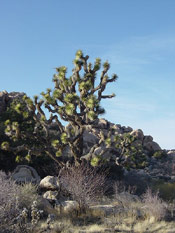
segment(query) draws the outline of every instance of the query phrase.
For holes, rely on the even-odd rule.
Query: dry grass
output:
[[[31,184],[25,184],[19,187],[3,173],[0,171],[0,183],[1,187],[0,194],[0,222],[0,232],[5,233],[40,233],[44,232],[49,233],[95,233],[112,232],[135,233],[171,233],[175,232],[175,222],[166,222],[165,219],[167,211],[173,212],[175,207],[174,205],[168,205],[159,198],[158,193],[153,193],[149,188],[141,198],[139,198],[133,194],[133,189],[129,188],[129,189],[116,185],[114,197],[111,199],[104,197],[101,189],[97,190],[98,187],[102,188],[105,183],[105,176],[99,177],[95,170],[82,169],[74,167],[64,173],[63,180],[67,184],[68,190],[72,194],[72,198],[81,202],[86,209],[78,214],[75,212],[64,216],[58,213],[57,209],[50,210],[50,213],[55,215],[54,220],[49,223],[47,219],[40,219],[39,223],[34,227],[27,222],[27,225],[21,225],[21,228],[13,227],[8,227],[13,223],[13,219],[21,212],[19,206],[22,208],[26,206],[30,209],[31,203],[39,197],[37,193],[37,187]],[[97,199],[98,193],[103,197],[101,199]],[[20,200],[16,203],[16,196],[18,196]],[[92,208],[92,203],[98,207],[96,208]],[[107,211],[108,208],[110,210],[111,207],[111,211]],[[100,186],[97,185],[99,181]],[[115,211],[112,210],[113,206]],[[37,213],[37,207],[35,212]],[[99,205],[101,205],[101,210]]]
[[[167,205],[164,201],[159,198],[158,193],[159,192],[152,194],[154,193],[150,190],[152,189],[147,189],[146,193],[143,196],[143,205],[144,203],[143,209],[146,216],[148,218],[152,217],[156,219],[154,220],[162,220],[166,216],[167,210]]]
[[[106,232],[107,233],[112,232],[112,233],[116,232],[127,233],[174,233],[175,225],[175,223],[173,222],[157,221],[153,218],[151,218],[143,220],[136,220],[135,218],[131,217],[122,218],[118,219],[115,217],[110,217],[107,219],[103,219],[105,220],[101,223],[94,223],[86,225],[80,225],[74,224],[69,220],[63,219],[65,220],[59,221],[55,221],[47,232],[54,233],[102,233]],[[44,221],[40,226],[40,230],[43,229],[41,230],[47,229],[47,225]]]
[[[25,183],[23,184],[18,187],[19,191],[18,198],[19,196],[19,204],[21,208],[29,208],[29,206],[31,206],[34,201],[38,201],[39,197],[38,192],[37,194],[37,189],[38,189],[37,185],[35,185],[31,183]]]
[[[18,187],[13,180],[9,179],[9,178],[4,172],[0,171],[0,232],[8,232],[8,230],[11,231],[11,225],[12,225],[14,220],[18,215],[20,212],[18,201],[17,197],[19,193]]]
[[[127,219],[123,219],[123,221],[119,223],[118,222],[114,228],[114,229],[116,232],[141,233],[173,233],[175,228],[175,224],[174,222],[156,221],[155,218],[148,218],[144,220],[139,220],[135,221],[135,219],[131,218],[125,218]],[[115,223],[115,220],[114,221]]]
[[[112,200],[108,199],[108,204],[106,207],[114,206],[117,208],[117,212],[112,212],[112,210],[110,214],[105,214],[104,210],[99,208],[95,209],[87,209],[86,213],[79,215],[72,216],[68,216],[65,219],[61,218],[53,224],[53,229],[56,229],[52,232],[64,232],[68,233],[71,232],[75,233],[84,232],[89,233],[93,232],[97,233],[104,232],[143,233],[162,233],[173,233],[175,228],[175,222],[166,222],[164,219],[167,209],[167,205],[159,198],[158,193],[153,193],[148,189],[144,196],[140,199],[135,196],[131,193],[131,189],[127,190],[121,190],[117,189],[115,196]],[[104,206],[104,202],[102,199],[102,203]]]
[[[36,223],[39,219],[39,210],[37,209],[37,205],[34,206],[34,201],[36,201],[39,196],[37,193],[37,190],[35,186],[31,184],[25,184],[21,186],[17,185],[10,177],[10,174],[8,177],[4,172],[0,171],[0,232],[3,233],[32,233],[34,232],[34,228],[36,224],[34,224],[34,219]]]

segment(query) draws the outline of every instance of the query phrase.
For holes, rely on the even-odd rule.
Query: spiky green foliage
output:
[[[83,151],[83,134],[85,130],[91,130],[97,126],[95,122],[101,114],[102,114],[106,111],[100,105],[102,99],[113,98],[115,94],[108,95],[104,94],[107,85],[117,80],[117,75],[115,74],[109,77],[108,72],[110,65],[107,60],[102,66],[101,75],[97,75],[101,67],[101,59],[97,58],[93,64],[88,62],[89,56],[84,56],[82,51],[78,49],[73,62],[74,68],[70,77],[67,76],[67,69],[65,66],[57,67],[56,72],[53,76],[54,88],[48,88],[45,92],[41,92],[41,97],[36,96],[32,99],[26,96],[23,97],[24,106],[20,103],[16,103],[11,109],[21,116],[21,122],[17,119],[6,118],[5,127],[5,132],[11,139],[15,143],[20,142],[16,148],[16,161],[21,161],[20,153],[20,149],[26,152],[24,157],[26,161],[29,161],[33,155],[46,154],[48,155],[61,166],[65,163],[63,156],[61,156],[68,147],[75,163],[80,163],[81,157],[84,156]],[[100,146],[106,139],[107,147],[110,147],[110,140],[99,137],[99,142],[93,148]],[[102,155],[93,159],[92,164],[98,164]],[[44,106],[51,114],[49,118],[47,117],[46,112],[43,108]],[[7,144],[5,143],[1,146],[5,149],[9,149]],[[66,127],[62,122],[62,121],[70,123]],[[50,128],[55,128],[54,132]],[[29,119],[32,115],[32,121]],[[11,143],[9,148],[12,149]],[[27,130],[23,130],[25,126]],[[91,150],[92,155],[94,151]]]
[[[106,154],[110,152],[114,155],[113,158],[115,164],[122,165],[129,169],[130,167],[135,168],[143,167],[147,165],[147,159],[141,145],[134,146],[135,139],[129,134],[120,135],[113,129],[109,129],[108,135],[104,135],[104,133],[96,123],[99,116],[105,112],[101,105],[101,100],[115,97],[114,93],[108,95],[104,94],[107,85],[117,80],[116,73],[109,77],[108,72],[110,65],[107,60],[102,66],[101,75],[98,76],[98,72],[101,68],[101,61],[98,57],[93,64],[88,62],[89,56],[84,56],[80,49],[76,54],[74,61],[74,68],[70,77],[67,77],[67,69],[65,66],[57,67],[56,72],[53,76],[54,88],[48,88],[45,92],[41,92],[41,97],[36,96],[32,99],[26,96],[24,96],[22,101],[15,102],[7,109],[3,124],[6,136],[9,136],[11,141],[9,141],[5,137],[1,143],[1,149],[5,151],[15,151],[16,156],[15,161],[20,162],[24,161],[28,162],[33,159],[34,154],[40,157],[47,155],[61,166],[65,165],[67,159],[72,158],[75,163],[80,163],[83,158],[89,160],[92,166],[100,165],[109,160]],[[90,148],[88,152],[83,149],[83,135],[86,130],[92,132],[97,128],[96,135],[100,140]],[[71,152],[67,157],[62,155],[69,150]],[[95,150],[101,147],[101,151],[96,155]],[[45,109],[51,113],[48,119]],[[69,122],[66,127],[62,122]]]
[[[129,134],[125,133],[125,134],[118,136],[116,136],[115,141],[114,139],[116,149],[118,150],[120,155],[118,159],[119,163],[123,166],[128,169],[133,168],[142,168],[147,166],[148,164],[147,157],[143,149],[142,145],[138,145],[136,146],[134,145],[134,141],[137,140],[135,137]]]
[[[148,159],[141,145],[134,145],[135,141],[137,141],[137,138],[133,136],[128,133],[123,134],[119,134],[114,130],[109,128],[107,136],[106,134],[105,136],[103,132],[100,133],[100,141],[99,145],[101,145],[106,149],[101,149],[100,148],[98,156],[96,153],[94,156],[95,149],[96,151],[96,146],[93,146],[90,151],[87,157],[91,162],[91,166],[96,166],[101,165],[107,162],[110,162],[111,156],[108,154],[112,154],[115,155],[115,160],[113,155],[112,157],[116,164],[120,166],[124,167],[129,170],[131,168],[142,168],[148,165]],[[108,157],[106,158],[107,153]]]
[[[105,88],[108,83],[113,82],[117,79],[117,75],[113,75],[111,79],[107,73],[110,67],[109,62],[104,62],[100,78],[97,74],[101,67],[101,59],[97,58],[94,63],[94,65],[88,62],[89,56],[84,56],[82,51],[78,50],[75,55],[73,72],[71,76],[67,78],[67,69],[65,66],[57,67],[56,72],[53,77],[54,87],[53,89],[48,88],[46,91],[41,93],[42,99],[35,95],[33,100],[26,96],[23,97],[28,109],[28,113],[32,114],[35,124],[34,130],[37,137],[39,139],[42,150],[61,165],[62,165],[62,159],[60,158],[65,148],[69,147],[73,156],[75,161],[78,162],[83,154],[83,133],[88,125],[89,125],[93,128],[95,120],[97,119],[99,115],[105,113],[104,109],[100,105],[100,103],[103,98],[110,98],[114,97],[114,94],[110,95],[104,95]],[[14,136],[18,138],[22,137],[21,131],[17,132],[19,127],[18,122],[6,122],[6,133],[14,131]],[[57,125],[60,134],[56,136],[51,135],[50,128],[53,123]],[[33,145],[28,156],[27,154],[25,159],[30,159],[30,154],[35,153],[36,149]],[[48,120],[42,107],[43,106],[51,113],[50,117]],[[21,105],[16,105],[16,110],[19,114],[21,110]],[[61,120],[65,121],[69,123],[69,128],[63,125]]]
[[[7,104],[7,110],[0,114],[0,169],[7,171],[12,170],[18,163],[29,164],[37,167],[38,162],[38,158],[29,152],[31,148],[37,148],[38,154],[40,157],[42,154],[42,161],[45,161],[45,157],[43,151],[38,149],[42,146],[40,145],[41,139],[40,141],[40,137],[43,131],[41,126],[40,132],[36,133],[35,130],[36,123],[33,118],[32,113],[28,109],[25,102],[21,99],[15,99]],[[31,103],[33,101],[30,101],[30,105]],[[41,164],[41,160],[39,163]]]

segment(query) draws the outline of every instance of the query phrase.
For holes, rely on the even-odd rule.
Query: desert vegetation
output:
[[[90,182],[86,182],[86,173],[81,177],[82,172],[91,172],[90,177],[91,179],[92,171],[91,169],[86,167],[71,167],[69,171],[66,171],[63,175],[63,180],[65,181],[65,185],[59,193],[60,197],[66,194],[68,199],[77,202],[77,205],[68,206],[65,208],[57,203],[53,208],[47,207],[42,202],[36,186],[32,184],[24,184],[20,186],[16,184],[3,172],[0,173],[1,191],[1,201],[0,214],[1,222],[0,226],[1,232],[68,232],[142,232],[170,232],[175,226],[174,221],[174,204],[163,201],[159,196],[158,193],[154,193],[149,189],[140,197],[134,194],[135,190],[135,187],[125,187],[121,182],[113,184],[114,193],[110,196],[106,196],[104,190],[99,188],[105,187],[104,178],[106,174],[100,176],[93,171],[93,178]]]
[[[41,92],[41,98],[35,95],[33,100],[23,93],[20,97],[10,102],[6,109],[0,117],[2,131],[1,144],[1,150],[9,156],[9,152],[14,154],[13,163],[17,162],[21,162],[34,164],[38,162],[38,158],[42,156],[39,160],[45,163],[50,159],[62,167],[69,161],[71,156],[72,163],[80,164],[83,159],[87,160],[94,166],[100,165],[104,163],[109,159],[104,155],[107,153],[115,154],[117,164],[126,167],[144,167],[147,163],[147,159],[142,146],[138,143],[133,144],[135,140],[135,136],[127,133],[120,135],[113,128],[109,128],[108,132],[106,135],[97,123],[98,117],[106,111],[101,107],[101,100],[115,97],[115,94],[104,94],[107,85],[116,81],[118,77],[115,73],[109,78],[108,71],[111,65],[107,61],[103,63],[103,68],[98,78],[98,72],[101,67],[101,59],[97,58],[93,64],[88,62],[89,56],[84,56],[81,50],[78,50],[74,60],[74,68],[72,74],[69,78],[65,77],[68,69],[64,66],[56,68],[56,73],[53,77],[54,86],[53,90],[49,88],[45,92]],[[84,151],[84,139],[83,134],[87,131],[95,135],[99,140],[88,150]],[[69,147],[69,152],[67,156],[62,156]],[[98,154],[94,151],[100,147],[102,147]],[[47,120],[46,111],[49,111],[50,115]],[[67,125],[61,123],[66,121]]]
[[[105,112],[101,105],[101,100],[113,98],[116,94],[105,94],[107,85],[117,80],[116,74],[109,77],[108,72],[111,66],[107,61],[101,66],[101,61],[98,57],[93,64],[88,62],[89,56],[84,56],[81,50],[78,50],[74,60],[74,68],[71,76],[67,78],[67,68],[63,66],[56,68],[56,73],[53,77],[54,88],[41,93],[41,97],[37,96],[32,99],[24,93],[18,94],[13,93],[12,97],[6,92],[2,93],[1,109],[4,109],[0,114],[0,232],[4,233],[41,232],[63,232],[67,233],[76,232],[139,232],[171,232],[175,228],[174,219],[175,202],[173,176],[173,166],[169,169],[167,152],[161,149],[151,136],[144,136],[142,130],[135,130],[110,123],[104,119],[100,120],[99,116]],[[157,173],[159,165],[164,167],[164,172],[169,171],[168,178]],[[18,169],[12,172],[18,164]],[[101,75],[97,75],[101,69]],[[51,113],[49,118],[47,112]]]

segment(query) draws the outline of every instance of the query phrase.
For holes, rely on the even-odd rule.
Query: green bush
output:
[[[31,147],[35,145],[39,145],[39,135],[35,138],[33,134],[34,132],[35,122],[32,116],[26,109],[26,103],[20,98],[20,104],[18,99],[14,99],[13,101],[9,103],[6,110],[0,116],[0,170],[4,170],[6,172],[13,171],[17,165],[22,164],[30,165],[39,171],[41,177],[45,176],[46,174],[51,173],[53,169],[51,169],[54,163],[45,153],[42,153],[37,156],[32,154],[30,154],[28,150],[24,149],[20,151],[15,151],[14,148],[16,149],[18,146],[25,145]],[[25,137],[19,140],[15,135],[15,131],[19,128],[20,133],[24,133]]]
[[[169,183],[161,181],[156,182],[153,186],[152,185],[153,190],[157,191],[155,190],[159,191],[159,196],[163,199],[167,201],[171,201],[175,200],[175,183]]]
[[[154,152],[154,154],[152,156],[155,158],[159,159],[165,157],[167,155],[165,151],[163,150],[159,151]]]

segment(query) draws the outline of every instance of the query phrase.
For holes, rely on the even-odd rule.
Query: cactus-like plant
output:
[[[8,120],[5,122],[6,128],[6,135],[8,135],[15,141],[20,141],[24,142],[15,148],[18,154],[20,150],[24,150],[28,151],[26,159],[29,159],[32,154],[36,155],[44,153],[48,155],[61,166],[63,166],[65,161],[63,160],[62,155],[65,149],[69,147],[73,161],[78,164],[80,163],[82,158],[89,160],[94,167],[104,161],[103,155],[107,152],[112,151],[117,157],[116,163],[120,164],[121,163],[125,164],[126,166],[138,156],[134,154],[138,154],[138,150],[130,147],[133,141],[132,137],[128,135],[120,136],[115,134],[113,129],[109,129],[108,135],[104,135],[102,129],[96,136],[100,139],[96,144],[92,146],[87,154],[83,154],[83,135],[86,129],[87,130],[92,132],[94,128],[98,128],[96,121],[100,115],[104,113],[105,111],[100,105],[102,99],[113,98],[115,94],[108,95],[104,94],[107,84],[111,83],[117,80],[117,75],[113,73],[112,77],[107,76],[110,66],[108,62],[103,63],[101,74],[99,78],[97,76],[98,72],[101,68],[101,58],[96,58],[94,65],[88,62],[89,56],[84,56],[81,50],[78,50],[74,60],[74,68],[71,76],[67,78],[67,68],[64,66],[56,68],[56,73],[53,77],[54,87],[52,90],[50,88],[41,93],[41,98],[35,95],[33,100],[25,95],[22,100],[25,102],[25,106],[19,103],[13,107],[17,114],[22,114],[22,118],[26,120],[26,124],[32,122],[30,129],[31,130],[25,131],[17,121],[13,121]],[[3,142],[0,148],[8,150],[12,149],[10,145],[6,142]],[[94,154],[95,150],[102,145],[106,148],[101,151],[99,155]],[[51,129],[53,125],[58,131],[58,133],[53,135]],[[48,119],[46,112],[43,108],[44,107],[50,112],[50,116]],[[70,123],[67,125],[63,124],[63,121]],[[28,117],[32,115],[33,121]],[[26,106],[28,110],[26,112]]]
[[[104,113],[105,111],[100,105],[101,99],[111,98],[115,96],[114,94],[108,95],[103,94],[108,83],[114,82],[117,78],[116,73],[110,77],[108,75],[108,71],[110,67],[109,62],[104,62],[99,82],[97,84],[97,74],[101,67],[101,60],[97,58],[94,64],[88,63],[89,56],[84,56],[81,50],[78,50],[74,60],[74,67],[72,75],[68,78],[66,74],[68,69],[64,66],[56,68],[56,73],[53,77],[54,86],[53,90],[49,89],[41,93],[42,97],[34,96],[34,101],[25,95],[23,99],[26,103],[30,115],[31,113],[36,124],[35,127],[35,132],[32,132],[33,136],[39,137],[41,147],[39,149],[32,145],[31,145],[29,149],[29,145],[25,144],[23,149],[27,149],[34,154],[43,151],[58,163],[62,165],[61,157],[60,156],[65,148],[69,146],[70,150],[75,162],[79,163],[83,153],[83,133],[87,128],[87,126],[93,128],[95,120],[97,119],[99,115]],[[17,122],[8,122],[6,124],[6,133],[11,135],[15,139],[25,138]],[[50,127],[53,123],[57,125],[60,133],[59,137],[53,138],[50,133]],[[51,114],[48,120],[45,113],[45,111],[41,108],[44,106]],[[21,105],[17,104],[15,108],[18,113],[21,111]],[[70,124],[66,127],[61,121],[65,121]],[[2,147],[6,149],[8,145],[4,143]],[[24,118],[26,114],[23,113]]]

